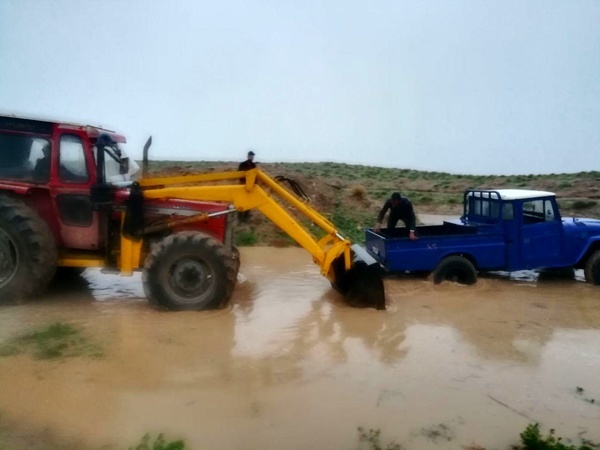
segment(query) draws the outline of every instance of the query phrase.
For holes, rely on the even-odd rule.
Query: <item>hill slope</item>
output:
[[[272,176],[283,175],[300,183],[312,201],[312,205],[336,224],[348,237],[357,242],[363,241],[363,229],[374,225],[377,214],[383,203],[393,192],[398,191],[412,200],[416,214],[431,214],[460,215],[462,211],[462,193],[469,188],[511,188],[545,190],[556,192],[563,216],[588,217],[600,217],[600,171],[571,174],[531,175],[511,176],[476,176],[352,165],[326,162],[322,163],[284,163],[260,164],[260,168]],[[259,213],[254,212],[248,224],[239,224],[236,235],[238,245],[292,245],[290,239]],[[152,175],[180,175],[207,172],[236,170],[238,163],[224,162],[188,162],[154,161],[149,164]]]

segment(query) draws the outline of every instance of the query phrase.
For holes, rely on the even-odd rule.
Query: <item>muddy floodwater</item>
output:
[[[531,273],[510,278],[500,274],[484,278],[471,287],[449,284],[434,286],[428,279],[397,275],[386,279],[388,311],[352,309],[344,304],[302,249],[244,248],[238,285],[229,308],[221,311],[172,313],[155,311],[144,301],[140,277],[122,278],[88,269],[83,279],[56,284],[45,298],[29,304],[0,308],[0,341],[57,321],[71,323],[104,348],[104,358],[79,357],[42,361],[25,354],[0,358],[0,438],[12,443],[8,448],[123,449],[138,443],[143,434],[163,432],[170,438],[183,438],[190,449],[357,449],[357,426],[381,429],[383,442],[396,441],[408,449],[459,449],[472,444],[503,450],[518,442],[518,435],[528,423],[538,422],[564,436],[600,440],[600,290],[577,280],[537,280]]]

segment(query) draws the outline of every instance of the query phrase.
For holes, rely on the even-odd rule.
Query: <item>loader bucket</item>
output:
[[[345,269],[344,255],[340,255],[332,264],[333,275],[332,286],[339,292],[345,296],[348,303],[354,307],[372,307],[379,310],[385,310],[385,294],[382,276],[382,271],[378,262],[368,254],[366,250],[355,243],[351,248],[352,252],[352,267],[348,270]]]

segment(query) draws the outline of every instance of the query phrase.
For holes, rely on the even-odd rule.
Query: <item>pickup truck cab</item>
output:
[[[379,233],[371,229],[366,230],[366,249],[388,272],[433,272],[433,280],[437,283],[446,280],[456,281],[464,284],[476,283],[478,271],[515,271],[533,269],[573,268],[584,269],[586,281],[600,286],[600,219],[562,218],[553,192],[508,189],[503,190],[468,190],[464,193],[463,214],[459,219],[444,221],[442,225],[417,227],[418,241],[410,241],[406,228],[382,229]]]

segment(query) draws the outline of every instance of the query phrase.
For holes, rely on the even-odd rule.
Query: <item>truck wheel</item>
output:
[[[230,253],[222,243],[207,234],[191,231],[185,231],[168,236],[154,245],[146,260],[143,271],[143,284],[145,293],[150,303],[158,307],[169,310],[200,310],[221,308],[227,304],[233,292],[237,279],[236,264]]]
[[[596,250],[588,259],[585,266],[584,272],[586,281],[591,284],[596,285],[600,285],[600,250]]]
[[[461,284],[471,285],[477,282],[477,272],[473,264],[467,259],[461,256],[456,255],[447,257],[440,262],[433,273],[433,280],[436,285],[444,281],[450,281],[457,282]]]
[[[51,232],[46,224],[33,209],[17,199],[5,196],[0,196],[0,302],[13,301],[33,296],[40,293],[45,289],[52,278],[56,269],[57,255],[56,245]]]

